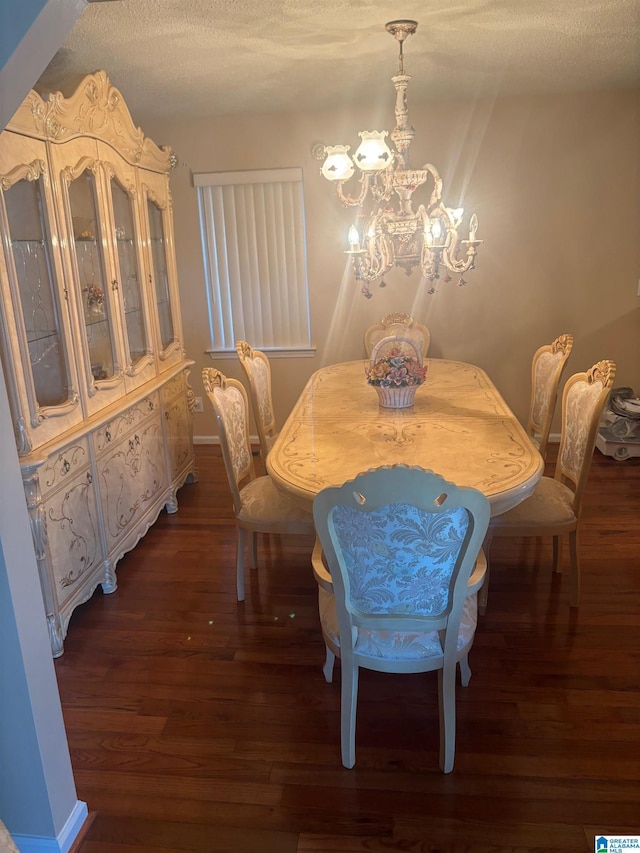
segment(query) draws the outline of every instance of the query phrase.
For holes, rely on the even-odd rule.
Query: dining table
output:
[[[427,367],[426,381],[418,388],[411,407],[394,409],[381,407],[374,388],[368,384],[365,371],[370,361],[360,360],[340,363],[322,367],[311,376],[274,442],[266,461],[267,471],[280,491],[309,511],[316,495],[324,488],[340,485],[369,469],[399,463],[431,470],[456,485],[477,488],[489,499],[492,516],[507,511],[530,495],[544,471],[544,462],[533,442],[483,369],[473,364],[431,357],[424,362]]]

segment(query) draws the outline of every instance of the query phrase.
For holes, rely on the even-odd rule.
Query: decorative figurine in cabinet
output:
[[[194,397],[187,379],[192,363],[184,352],[174,249],[169,173],[171,149],[158,147],[135,126],[119,91],[112,86],[103,71],[88,76],[68,99],[58,93],[45,99],[32,90],[0,138],[0,354],[10,402],[53,653],[60,655],[72,610],[91,596],[99,583],[106,593],[116,590],[115,563],[143,537],[162,509],[176,512],[178,488],[196,478],[192,438]]]

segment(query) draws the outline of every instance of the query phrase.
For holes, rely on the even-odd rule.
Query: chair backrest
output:
[[[259,438],[262,458],[266,459],[269,447],[269,439],[276,433],[276,423],[272,400],[271,383],[271,372],[269,359],[263,352],[254,349],[245,341],[236,341],[236,349],[241,365],[248,379],[253,411]]]
[[[615,378],[616,366],[613,361],[604,360],[597,363],[586,372],[575,374],[568,379],[564,387],[562,401],[562,427],[561,438],[554,477],[569,486],[575,493],[573,507],[576,518],[580,515],[582,497],[590,469],[600,421]]]
[[[392,313],[385,316],[380,322],[373,325],[366,330],[364,337],[364,343],[367,356],[370,357],[374,347],[380,340],[391,335],[397,335],[415,341],[422,353],[423,358],[426,357],[430,341],[430,333],[426,326],[416,322],[411,316],[405,313]],[[414,355],[413,351],[409,346],[407,354]]]
[[[215,414],[224,464],[233,498],[236,514],[241,509],[240,489],[244,481],[254,479],[255,473],[250,444],[248,418],[248,401],[246,391],[241,382],[228,378],[218,370],[213,368],[204,368],[202,372],[202,382]]]
[[[332,579],[340,632],[341,655],[353,654],[354,629],[426,632],[436,630],[444,632],[443,650],[445,663],[455,659],[459,626],[469,579],[486,532],[490,513],[488,500],[478,490],[458,487],[430,471],[415,467],[396,465],[371,470],[344,484],[321,491],[314,501],[314,522]]]
[[[527,428],[528,433],[537,443],[540,452],[544,459],[554,414],[561,374],[573,347],[573,337],[567,333],[557,337],[551,344],[540,347],[535,353],[532,360],[531,396]]]

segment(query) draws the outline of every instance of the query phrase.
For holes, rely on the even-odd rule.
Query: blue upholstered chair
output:
[[[319,493],[314,502],[314,519],[318,538],[312,560],[319,591],[319,612],[326,648],[325,679],[331,682],[335,657],[341,658],[341,729],[342,763],[350,769],[355,763],[355,726],[359,667],[386,672],[413,673],[437,670],[439,675],[440,735],[440,768],[445,772],[452,771],[455,751],[455,669],[460,665],[462,685],[468,685],[471,673],[467,662],[477,623],[476,593],[483,583],[486,564],[481,548],[489,520],[489,501],[478,491],[456,486],[423,469],[400,465],[368,471],[338,488],[328,488]]]

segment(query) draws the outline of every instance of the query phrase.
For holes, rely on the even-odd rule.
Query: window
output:
[[[235,351],[235,340],[246,340],[255,348],[274,351],[310,350],[310,334],[302,172],[299,168],[286,169],[194,174],[194,183],[198,194],[212,345],[214,352]]]

